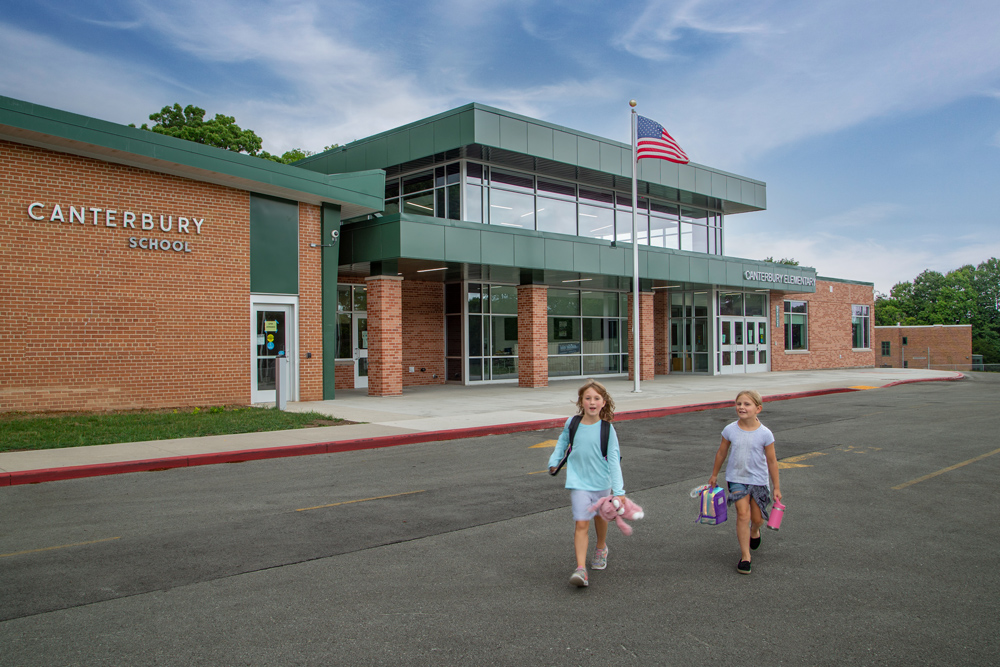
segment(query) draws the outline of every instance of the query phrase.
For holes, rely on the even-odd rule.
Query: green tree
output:
[[[176,103],[172,106],[164,106],[161,111],[148,116],[155,124],[150,128],[145,122],[140,128],[165,135],[175,137],[198,143],[256,156],[262,147],[262,139],[252,130],[239,128],[233,117],[218,114],[211,120],[204,120],[205,110],[190,104],[183,108]]]
[[[800,262],[792,258],[783,258],[779,260],[775,260],[773,257],[769,256],[762,261],[768,262],[788,265],[795,266],[799,266]]]

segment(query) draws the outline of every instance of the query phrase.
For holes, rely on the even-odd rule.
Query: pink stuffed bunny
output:
[[[589,510],[597,512],[599,516],[609,522],[614,521],[623,534],[627,536],[632,533],[632,528],[625,520],[635,520],[645,517],[642,508],[626,497],[622,503],[612,496],[601,497]]]

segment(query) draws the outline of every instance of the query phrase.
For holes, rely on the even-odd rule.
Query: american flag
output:
[[[662,159],[681,164],[689,163],[689,158],[667,131],[658,123],[642,116],[637,116],[637,150],[636,159],[651,158]]]

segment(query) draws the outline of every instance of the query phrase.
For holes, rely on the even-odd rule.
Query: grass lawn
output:
[[[220,407],[187,408],[172,410],[95,413],[50,414],[0,413],[0,452],[45,449],[216,435],[285,430],[351,423],[314,412],[304,413],[286,412],[271,408],[239,407]]]

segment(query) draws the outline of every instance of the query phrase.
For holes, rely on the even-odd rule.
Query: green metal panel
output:
[[[346,152],[346,158],[345,171],[364,171],[367,167],[367,155],[365,150]]]
[[[539,237],[533,235],[529,236],[519,234],[514,238],[515,264],[520,267],[525,268],[545,268],[545,256],[544,245]]]
[[[388,140],[384,137],[379,137],[367,145],[365,151],[365,169],[381,168],[387,165],[388,149]]]
[[[710,191],[707,193],[714,197],[722,199],[726,199],[727,185],[727,178],[724,174],[712,173],[711,176],[711,184]]]
[[[709,266],[709,262],[707,257],[690,257],[690,281],[698,283],[708,283],[710,275]]]
[[[594,273],[599,272],[601,268],[600,259],[600,250],[601,246],[594,244],[575,243],[573,250],[573,270],[581,272]]]
[[[696,168],[689,165],[678,165],[679,172],[678,185],[679,188],[691,192],[696,192]]]
[[[661,162],[658,183],[674,188],[679,188],[680,172],[681,165],[677,163],[661,160],[645,160],[650,161]]]
[[[460,115],[454,114],[441,119],[433,124],[433,153],[439,153],[452,149],[456,146],[462,145],[462,120]]]
[[[461,137],[460,138],[460,145],[468,145],[476,142],[475,127],[475,110],[470,108],[459,113]]]
[[[475,111],[475,131],[476,143],[492,146],[500,147],[501,143],[500,116],[478,108]]]
[[[528,153],[535,156],[550,159],[554,159],[554,131],[550,128],[534,124],[528,124],[527,128],[528,134]]]
[[[337,283],[343,236],[329,247],[318,250],[322,253],[321,272],[322,346],[323,400],[331,400],[335,398],[335,360],[337,348]],[[340,207],[325,204],[322,208],[321,237],[324,244],[331,244],[332,239],[331,232],[335,231],[340,232],[341,224]]]
[[[568,164],[576,164],[578,159],[578,146],[576,136],[565,131],[553,130],[553,159]]]
[[[712,191],[712,172],[695,166],[695,187],[692,192],[710,195]]]
[[[410,149],[408,159],[415,159],[423,156],[435,154],[434,128],[434,124],[427,123],[414,127],[409,130],[409,137]]]
[[[624,275],[626,254],[624,248],[618,247],[611,247],[603,244],[599,246],[600,250],[600,269],[602,273],[610,275],[615,275],[619,276]]]
[[[577,161],[579,166],[597,170],[601,170],[600,153],[600,146],[598,141],[585,137],[577,137],[578,153],[578,159]]]
[[[500,147],[511,151],[521,153],[527,153],[528,145],[527,123],[521,120],[502,116],[500,118],[500,136],[501,142]]]
[[[691,273],[690,268],[690,257],[686,255],[682,255],[678,254],[673,257],[670,266],[670,271],[668,280],[679,282],[689,282]]]
[[[754,184],[755,192],[756,195],[754,203],[758,208],[765,209],[766,207],[766,187],[762,184]]]
[[[672,256],[666,253],[652,252],[648,252],[646,259],[647,272],[644,277],[667,280],[665,279],[669,279],[670,271],[670,261]]]
[[[444,246],[444,260],[451,262],[480,263],[482,259],[480,230],[455,227],[445,227]]]
[[[708,282],[712,284],[719,285],[725,284],[727,280],[727,262],[723,260],[709,258],[709,278]]]
[[[720,198],[724,199],[728,199],[742,203],[744,203],[742,193],[742,183],[740,179],[730,176],[726,176],[726,195]]]
[[[490,231],[488,227],[484,226],[480,234],[481,252],[482,261],[486,264],[496,264],[510,266],[515,266],[515,260],[514,245],[515,237],[508,233]]]
[[[373,227],[363,227],[353,230],[351,249],[351,254],[353,262],[367,262],[380,260],[387,256],[383,253],[382,242],[382,226],[377,226]]]
[[[637,175],[639,180],[643,181],[656,182],[660,182],[660,174],[661,166],[665,161],[657,159],[643,159],[638,161],[637,166]]]
[[[744,284],[744,277],[743,279],[744,267],[741,261],[728,261],[726,269],[726,279],[724,282],[725,285],[736,286],[740,286]]]
[[[624,151],[618,146],[606,143],[599,143],[600,157],[600,169],[605,172],[617,175],[626,175],[622,170],[622,154]],[[631,178],[631,168],[629,168],[627,175]]]
[[[298,294],[298,202],[252,194],[250,200],[250,292],[274,294]]]
[[[410,159],[410,140],[408,131],[399,132],[387,137],[387,166],[404,163]]]
[[[445,245],[445,226],[433,224],[402,221],[400,229],[400,243],[398,256],[415,258],[420,259],[443,260]]]
[[[570,241],[560,241],[552,239],[545,239],[544,244],[544,255],[545,267],[548,269],[572,271],[574,268],[574,242]]]

